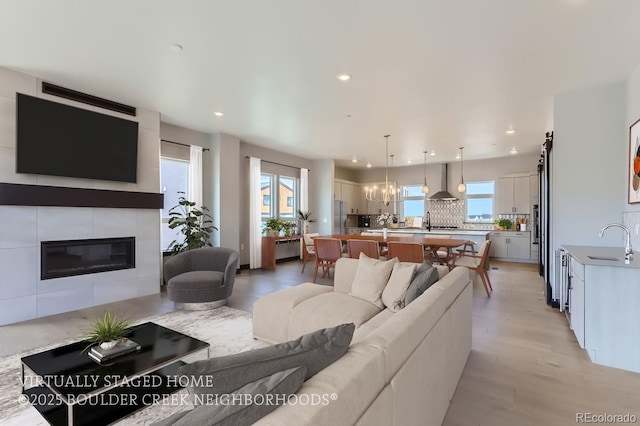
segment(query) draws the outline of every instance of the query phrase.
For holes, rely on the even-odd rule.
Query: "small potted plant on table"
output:
[[[92,343],[96,343],[100,345],[101,348],[106,350],[111,349],[119,343],[128,333],[127,328],[131,325],[132,320],[125,318],[121,318],[117,315],[110,312],[110,310],[106,310],[102,319],[99,318],[94,320],[90,329],[85,336],[85,339]]]
[[[283,228],[284,222],[276,217],[272,217],[267,220],[264,225],[264,230],[267,237],[277,237]]]

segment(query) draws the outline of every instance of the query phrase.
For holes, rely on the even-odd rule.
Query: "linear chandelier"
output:
[[[364,187],[366,201],[384,203],[385,206],[389,206],[393,202],[397,202],[398,191],[394,187],[393,183],[390,184],[388,171],[389,167],[388,162],[389,157],[388,148],[388,139],[391,135],[384,135],[386,147],[385,160],[385,183],[383,188],[378,189],[377,185],[373,185],[372,187]]]

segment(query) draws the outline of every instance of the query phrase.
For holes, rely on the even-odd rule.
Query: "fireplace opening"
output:
[[[125,237],[123,238],[114,238],[56,241],[41,241],[41,280],[70,276],[95,273],[115,270],[135,268],[135,237]]]

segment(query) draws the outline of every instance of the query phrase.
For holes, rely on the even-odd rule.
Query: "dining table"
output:
[[[457,247],[464,246],[467,240],[459,239],[425,237],[407,236],[396,236],[388,235],[385,239],[382,234],[378,235],[365,235],[343,234],[332,234],[330,235],[321,235],[314,238],[331,238],[340,239],[344,244],[348,240],[370,240],[377,241],[381,247],[386,246],[389,241],[420,243],[424,245],[426,251],[430,251],[430,258],[440,262],[447,263],[445,259],[437,255],[437,250],[441,249],[446,249],[448,259],[452,249]]]

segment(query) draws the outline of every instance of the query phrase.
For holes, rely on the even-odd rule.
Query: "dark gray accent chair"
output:
[[[169,299],[175,302],[177,308],[190,309],[205,309],[218,307],[226,304],[226,300],[232,293],[238,263],[239,255],[235,250],[222,247],[206,247],[187,251],[171,257],[164,264],[164,275],[167,285]]]

